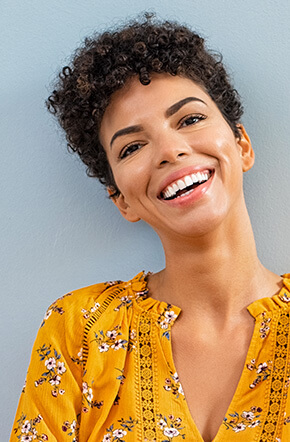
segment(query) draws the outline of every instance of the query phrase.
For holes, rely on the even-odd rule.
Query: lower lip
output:
[[[163,200],[161,201],[165,203],[175,207],[187,206],[201,199],[203,196],[208,190],[211,185],[214,175],[214,171],[208,181],[205,182],[194,189],[188,194],[183,196],[181,196],[171,200]]]

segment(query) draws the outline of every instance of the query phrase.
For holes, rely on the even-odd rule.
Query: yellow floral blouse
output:
[[[93,285],[70,293],[54,302],[46,313],[35,342],[26,381],[19,404],[10,441],[125,442],[139,441],[178,442],[182,440],[202,442],[202,438],[190,414],[178,375],[174,366],[171,345],[171,329],[180,312],[180,308],[156,300],[148,296],[145,273],[141,272],[129,282],[119,281]],[[232,401],[216,436],[213,442],[228,441],[246,442],[271,441],[290,441],[290,400],[288,393],[290,377],[289,341],[290,337],[290,274],[284,275],[284,285],[279,294],[253,302],[247,309],[255,319],[255,327],[242,375]]]

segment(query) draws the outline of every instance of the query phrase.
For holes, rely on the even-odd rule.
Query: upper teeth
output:
[[[210,172],[197,172],[186,176],[181,179],[180,179],[166,187],[162,193],[164,198],[169,198],[173,196],[180,190],[182,190],[198,182],[202,182],[208,180],[210,176]]]

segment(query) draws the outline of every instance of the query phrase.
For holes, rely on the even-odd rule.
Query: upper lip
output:
[[[190,175],[199,172],[203,172],[207,171],[211,172],[215,171],[213,167],[207,166],[198,165],[196,166],[189,166],[185,168],[179,170],[172,173],[163,180],[160,184],[158,192],[158,197],[160,197],[162,193],[169,185],[174,183],[175,182],[179,179],[181,179],[188,175]]]

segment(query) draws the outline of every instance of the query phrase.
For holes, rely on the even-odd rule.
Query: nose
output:
[[[156,153],[156,163],[158,167],[162,167],[168,163],[174,163],[182,157],[186,157],[191,154],[191,149],[185,140],[173,134],[169,135],[160,134],[157,142]]]

